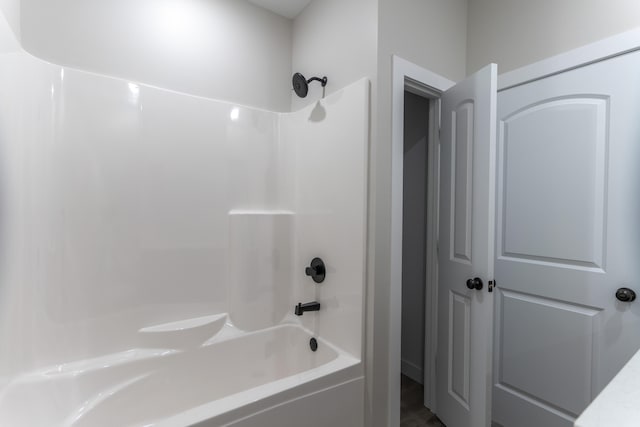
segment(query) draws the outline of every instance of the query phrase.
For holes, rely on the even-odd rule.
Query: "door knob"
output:
[[[619,301],[626,302],[631,302],[635,300],[636,298],[636,293],[632,290],[628,288],[619,288],[616,292],[616,297]]]
[[[483,287],[483,283],[481,279],[477,277],[476,278],[470,279],[467,280],[466,285],[469,289],[473,290],[473,289],[477,290],[481,290]]]

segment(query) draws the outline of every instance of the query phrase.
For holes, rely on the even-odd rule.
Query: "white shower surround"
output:
[[[0,66],[0,181],[2,246],[0,252],[0,425],[64,425],[96,425],[101,410],[122,415],[117,425],[221,425],[250,426],[276,420],[279,426],[298,425],[295,414],[302,415],[320,403],[326,413],[304,425],[362,425],[362,354],[369,103],[369,82],[363,79],[299,112],[281,114],[188,95],[46,63],[21,51],[16,43],[1,41]],[[173,413],[144,411],[143,400],[179,394],[191,386],[207,391],[200,399],[159,400],[157,405]],[[316,255],[327,262],[327,280],[319,286],[304,276],[304,267]],[[294,304],[315,300],[323,304],[320,312],[293,317]],[[221,384],[212,372],[251,373],[238,389],[231,378]],[[318,337],[321,349],[316,354],[307,349],[310,336]],[[163,382],[177,389],[160,389]]]

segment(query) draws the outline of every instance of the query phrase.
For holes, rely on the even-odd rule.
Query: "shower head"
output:
[[[317,77],[313,77],[307,80],[301,73],[295,73],[292,79],[293,89],[299,97],[303,98],[307,96],[308,90],[308,84],[312,81],[317,81],[321,82],[322,87],[325,87],[327,83],[327,76],[321,78]]]

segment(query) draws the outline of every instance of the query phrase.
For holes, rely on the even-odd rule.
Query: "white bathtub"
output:
[[[286,324],[246,334],[223,322],[226,316],[219,316],[194,328],[147,328],[140,331],[142,336],[158,334],[158,338],[183,348],[159,349],[151,348],[130,350],[101,357],[54,366],[17,377],[0,396],[0,425],[13,427],[66,426],[70,427],[159,426],[187,426],[197,424],[213,426],[229,425],[253,414],[295,399],[301,395],[314,394],[311,390],[323,390],[325,385],[354,387],[359,361],[319,338],[316,352],[310,349],[311,332],[296,324]],[[206,331],[216,334],[207,339]]]

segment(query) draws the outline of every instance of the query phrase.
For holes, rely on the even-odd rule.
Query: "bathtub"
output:
[[[359,361],[319,337],[316,352],[309,346],[313,334],[299,324],[288,323],[253,332],[244,332],[234,327],[224,314],[140,329],[140,341],[151,345],[155,342],[171,343],[173,348],[138,348],[90,359],[53,366],[19,376],[0,394],[0,425],[16,427],[63,426],[67,427],[160,426],[164,427],[191,426],[264,425],[270,411],[286,411],[293,425],[300,425],[295,417],[296,407],[301,406],[301,416],[307,416],[307,408],[321,406],[327,413],[314,421],[320,427],[333,419],[345,426],[361,424],[358,420],[361,414],[341,414],[353,404],[353,393],[362,394],[362,378],[358,376]],[[341,392],[350,400],[349,406],[333,408],[338,403],[334,395]],[[332,395],[330,401],[322,402],[322,392]]]

